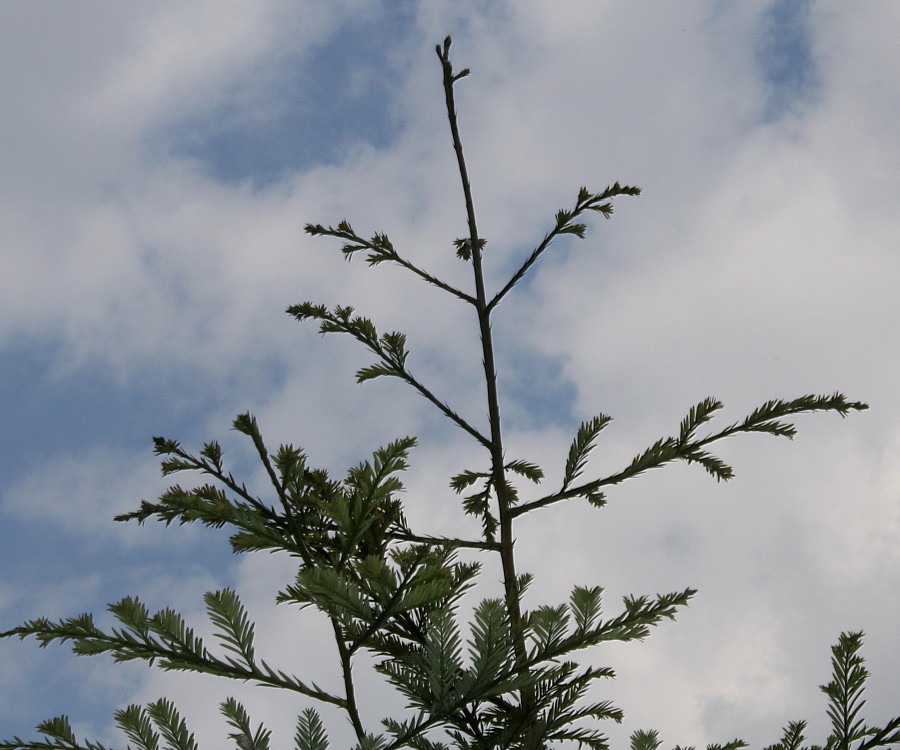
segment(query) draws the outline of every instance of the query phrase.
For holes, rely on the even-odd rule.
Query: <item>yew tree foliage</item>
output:
[[[616,197],[639,195],[639,189],[617,183],[597,192],[581,188],[572,207],[558,211],[546,234],[501,289],[489,293],[483,269],[485,242],[479,234],[454,103],[454,86],[470,71],[453,72],[449,38],[435,48],[441,65],[447,113],[463,191],[468,233],[454,242],[457,257],[473,269],[473,290],[460,290],[425,271],[397,250],[386,234],[361,235],[345,220],[335,226],[307,225],[308,234],[339,238],[346,258],[362,254],[369,265],[395,264],[473,308],[479,329],[489,418],[486,426],[469,421],[413,374],[403,333],[379,333],[373,322],[349,307],[304,302],[288,309],[299,321],[316,320],[322,333],[348,333],[374,355],[374,363],[357,371],[358,382],[389,376],[407,383],[485,449],[484,463],[453,476],[449,486],[462,497],[462,510],[480,519],[480,538],[438,537],[410,527],[404,514],[401,479],[415,438],[396,439],[338,479],[309,465],[303,450],[287,444],[270,453],[255,419],[247,413],[236,418],[233,428],[250,439],[271,482],[271,496],[259,498],[225,468],[219,443],[212,441],[195,454],[174,440],[154,439],[164,475],[188,471],[207,476],[209,483],[187,489],[174,484],[156,501],[116,519],[228,527],[234,552],[285,551],[297,562],[296,577],[277,594],[277,603],[315,609],[331,626],[337,649],[342,688],[334,693],[266,662],[255,653],[254,627],[236,593],[228,589],[206,593],[205,604],[219,643],[212,648],[172,609],[152,613],[134,596],[108,606],[116,624],[103,630],[88,613],[55,622],[39,617],[1,635],[36,638],[41,646],[67,640],[78,655],[110,654],[115,661],[142,660],[164,669],[206,673],[298,693],[307,704],[297,719],[293,742],[297,750],[327,750],[330,742],[315,704],[329,704],[343,710],[352,725],[358,750],[540,748],[572,743],[598,750],[608,747],[602,721],[622,721],[623,713],[609,701],[595,699],[594,682],[614,676],[611,669],[592,664],[590,648],[605,642],[644,639],[663,619],[672,619],[696,592],[690,588],[665,594],[630,596],[607,612],[601,586],[575,587],[566,601],[525,609],[522,597],[533,577],[516,568],[514,524],[519,517],[577,497],[602,508],[609,488],[674,460],[697,464],[717,480],[731,479],[732,468],[710,451],[714,443],[738,433],[763,433],[790,438],[796,433],[792,417],[819,410],[843,415],[868,408],[838,393],[768,401],[743,419],[713,430],[709,425],[723,404],[709,397],[692,407],[672,435],[661,438],[613,475],[596,476],[590,472],[589,456],[612,417],[600,413],[582,422],[566,455],[562,485],[529,502],[520,501],[517,481],[543,482],[543,470],[528,461],[505,457],[490,314],[558,237],[569,233],[583,239],[591,211],[610,219]],[[833,680],[824,687],[833,731],[821,747],[862,750],[900,742],[900,716],[880,728],[867,726],[860,715],[867,672],[859,655],[862,633],[845,633],[833,648]],[[143,750],[194,750],[197,743],[174,705],[163,697],[145,706],[132,705],[116,712],[115,719],[131,746]],[[364,651],[387,683],[405,698],[408,711],[371,727],[362,722],[355,670]],[[466,624],[457,614],[461,598],[476,585],[480,555],[500,555],[504,596],[480,600]],[[60,748],[101,750],[102,744],[77,740],[65,716],[38,725],[42,739],[0,741],[0,750]],[[253,723],[242,705],[230,698],[220,706],[239,750],[269,750],[270,731]],[[805,721],[791,722],[773,750],[820,747],[804,744]],[[655,750],[662,744],[655,730],[636,730],[631,736],[631,750]],[[709,748],[738,748],[746,743],[734,740]]]

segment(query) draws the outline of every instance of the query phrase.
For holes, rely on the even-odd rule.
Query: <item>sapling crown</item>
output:
[[[455,85],[471,71],[453,71],[450,37],[436,47],[466,218],[466,234],[453,242],[457,257],[472,268],[472,288],[461,290],[421,268],[383,233],[359,234],[345,218],[333,225],[307,224],[308,234],[339,239],[344,258],[364,257],[368,265],[393,264],[471,307],[480,338],[487,424],[473,423],[415,373],[415,358],[402,331],[383,332],[351,306],[302,302],[286,310],[299,321],[317,321],[321,334],[349,334],[374,356],[374,362],[356,372],[360,384],[379,377],[392,377],[413,388],[484,450],[483,461],[452,476],[449,487],[462,497],[461,510],[479,520],[482,534],[476,538],[439,536],[409,525],[402,502],[402,478],[416,439],[398,437],[337,479],[310,465],[303,450],[285,444],[270,454],[254,416],[240,414],[232,426],[252,442],[272,489],[269,498],[254,494],[225,468],[221,447],[213,440],[195,454],[173,439],[154,438],[164,475],[187,471],[207,477],[210,482],[187,490],[174,484],[155,502],[145,501],[117,521],[199,523],[215,528],[228,527],[234,553],[282,551],[296,561],[296,575],[276,595],[277,603],[315,609],[332,630],[341,688],[328,690],[267,663],[255,651],[255,628],[235,591],[223,588],[203,597],[219,646],[211,647],[172,609],[152,613],[134,596],[108,606],[117,624],[102,630],[88,613],[55,622],[38,617],[0,635],[36,638],[41,646],[68,641],[77,655],[109,654],[117,661],[142,660],[161,669],[202,673],[288,691],[307,704],[298,715],[293,743],[297,750],[327,750],[330,741],[316,704],[334,706],[347,716],[358,750],[537,749],[569,743],[605,750],[610,744],[602,729],[604,720],[623,721],[623,712],[609,701],[593,701],[588,693],[597,681],[615,677],[611,668],[594,665],[590,650],[601,643],[643,640],[664,620],[672,620],[697,592],[691,588],[665,594],[628,596],[607,614],[600,585],[574,587],[565,601],[526,609],[522,597],[532,576],[517,569],[515,526],[526,513],[553,513],[552,505],[580,498],[599,508],[609,501],[605,493],[625,481],[678,460],[698,465],[718,481],[730,480],[734,470],[710,450],[714,443],[747,432],[793,438],[795,417],[820,410],[845,415],[868,407],[839,393],[770,400],[739,421],[718,429],[710,427],[723,403],[708,397],[693,406],[671,435],[658,440],[615,473],[600,477],[592,470],[589,457],[613,418],[601,413],[582,422],[565,457],[562,484],[531,501],[521,502],[513,479],[542,484],[545,472],[536,464],[505,454],[491,315],[561,235],[585,239],[591,212],[610,219],[616,198],[638,196],[641,189],[616,182],[598,192],[581,187],[572,206],[557,211],[545,235],[500,288],[488,290],[484,272],[485,239],[480,236],[455,104]],[[833,680],[824,687],[833,731],[823,747],[862,750],[900,742],[900,716],[879,729],[867,726],[859,716],[867,673],[859,655],[862,633],[848,633],[833,647]],[[194,750],[196,742],[174,705],[165,699],[116,711],[115,720],[132,745],[143,750]],[[363,651],[373,659],[376,672],[405,699],[408,711],[371,726],[364,722],[356,671]],[[0,741],[0,750],[101,750],[102,744],[77,740],[63,715],[37,726],[44,739]],[[479,560],[460,561],[460,550],[479,556],[499,555],[504,596],[478,600],[467,623],[459,622],[461,597],[478,589]],[[269,750],[272,733],[253,722],[241,703],[229,698],[220,707],[239,750]],[[804,722],[792,722],[772,750],[794,750],[803,744]],[[631,734],[632,750],[656,750],[661,744],[657,731],[638,729]],[[747,743],[734,740],[711,748],[738,748]]]

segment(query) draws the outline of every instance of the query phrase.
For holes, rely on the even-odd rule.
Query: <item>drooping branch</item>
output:
[[[265,663],[246,659],[239,661],[229,657],[221,659],[209,653],[202,642],[174,611],[164,610],[150,617],[137,599],[128,597],[109,607],[125,627],[106,633],[94,626],[92,617],[87,614],[54,622],[44,618],[33,620],[4,633],[0,633],[0,637],[17,636],[22,639],[33,635],[43,647],[54,641],[71,642],[75,654],[88,655],[110,653],[116,661],[144,660],[151,664],[158,662],[161,669],[169,671],[188,671],[215,675],[289,690],[343,708],[347,707],[345,700],[278,670],[274,670]]]

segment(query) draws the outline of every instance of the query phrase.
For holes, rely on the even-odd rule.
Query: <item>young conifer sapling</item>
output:
[[[339,238],[346,258],[362,253],[369,265],[395,264],[472,308],[480,337],[488,424],[470,421],[414,374],[402,332],[381,333],[351,307],[304,302],[287,309],[296,319],[317,321],[321,333],[347,333],[374,355],[374,363],[356,372],[357,382],[393,376],[414,389],[484,449],[484,463],[454,475],[449,486],[462,497],[462,510],[480,520],[481,534],[476,539],[436,536],[408,524],[401,499],[401,479],[415,438],[397,438],[338,479],[309,465],[304,451],[287,444],[270,453],[254,417],[242,413],[233,428],[250,439],[272,484],[269,498],[257,497],[225,468],[220,444],[212,440],[195,454],[173,439],[154,438],[164,475],[185,471],[206,475],[208,483],[188,490],[174,484],[156,501],[116,519],[229,527],[233,552],[280,551],[296,560],[297,574],[275,597],[279,604],[315,609],[330,626],[337,650],[341,689],[333,693],[270,664],[256,655],[253,626],[234,590],[209,591],[203,599],[220,644],[212,649],[170,608],[152,614],[135,596],[108,606],[116,624],[103,630],[89,613],[56,621],[38,617],[0,635],[35,638],[42,647],[56,641],[69,642],[77,655],[109,654],[117,661],[143,660],[162,669],[204,673],[293,692],[309,704],[296,719],[295,750],[327,750],[330,741],[316,705],[329,704],[346,713],[359,750],[537,749],[575,743],[597,750],[609,747],[602,722],[623,720],[623,713],[609,701],[592,701],[587,694],[595,681],[613,677],[613,670],[591,663],[591,648],[601,643],[642,639],[663,619],[672,619],[696,592],[692,588],[660,595],[625,596],[621,607],[604,612],[601,586],[574,587],[566,601],[527,609],[522,598],[533,576],[517,569],[515,524],[525,514],[552,512],[549,506],[581,498],[600,509],[610,488],[654,468],[680,460],[700,466],[718,481],[732,478],[732,468],[710,451],[713,444],[739,433],[763,433],[790,438],[795,435],[794,416],[826,410],[843,416],[868,407],[839,393],[770,400],[739,421],[714,429],[709,426],[723,404],[709,397],[693,406],[672,434],[658,440],[615,473],[601,477],[589,471],[589,455],[612,418],[601,413],[582,422],[566,457],[561,485],[530,501],[521,501],[517,482],[543,483],[543,470],[531,462],[506,457],[490,316],[560,235],[584,237],[590,212],[610,218],[616,197],[639,195],[639,188],[615,183],[598,192],[581,187],[572,207],[558,211],[546,234],[501,288],[488,290],[484,271],[485,240],[480,236],[455,105],[455,85],[470,72],[453,70],[449,38],[436,47],[466,213],[466,234],[454,242],[457,257],[472,268],[472,288],[464,291],[436,277],[399,252],[385,234],[361,235],[345,220],[335,226],[307,225],[308,234]],[[833,679],[824,687],[832,732],[822,745],[805,745],[803,720],[790,723],[772,750],[875,748],[900,743],[900,715],[879,728],[867,725],[860,716],[867,673],[860,655],[862,633],[843,633],[833,649]],[[132,746],[142,750],[195,750],[197,743],[174,704],[163,698],[144,706],[132,705],[116,712],[115,720]],[[364,651],[374,659],[376,671],[406,700],[408,711],[371,727],[363,721],[355,670]],[[77,740],[65,715],[39,724],[40,740],[11,739],[0,742],[0,750],[104,750],[100,743]],[[461,624],[457,605],[476,584],[480,563],[458,559],[463,549],[469,555],[499,555],[504,596],[479,601],[469,622]],[[270,730],[253,723],[241,703],[229,698],[220,707],[239,750],[270,750]],[[630,737],[631,750],[656,750],[662,744],[655,730],[635,730]],[[745,747],[738,739],[708,749]]]

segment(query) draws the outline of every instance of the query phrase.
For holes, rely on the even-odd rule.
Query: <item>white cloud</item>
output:
[[[38,460],[25,480],[5,489],[2,494],[2,509],[7,516],[32,522],[50,522],[72,534],[90,539],[92,544],[101,536],[140,543],[141,537],[156,536],[155,543],[159,543],[158,535],[130,533],[112,518],[116,515],[136,509],[140,497],[152,499],[166,488],[167,484],[159,478],[158,462],[145,455],[135,456],[105,448],[95,448],[66,456],[56,455]]]

